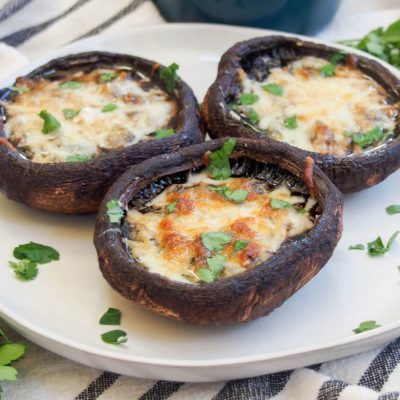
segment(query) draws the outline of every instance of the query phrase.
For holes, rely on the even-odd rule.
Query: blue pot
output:
[[[324,27],[332,18],[338,8],[339,0],[154,0],[163,16],[169,21],[180,22],[206,22],[230,24],[266,28],[310,35],[314,34]]]

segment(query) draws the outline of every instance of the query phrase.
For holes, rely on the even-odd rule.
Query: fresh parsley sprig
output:
[[[371,256],[379,256],[384,254],[388,252],[392,246],[396,238],[400,231],[396,231],[389,239],[387,245],[385,246],[380,236],[377,237],[374,241],[367,243],[368,254]]]
[[[361,322],[358,328],[353,329],[353,332],[357,334],[364,332],[380,327],[382,325],[378,325],[375,320],[371,320],[367,321]]]
[[[0,329],[0,381],[13,381],[17,380],[18,371],[10,365],[14,362],[18,360],[24,356],[26,351],[26,345],[22,343],[13,342],[7,337],[3,330]],[[0,387],[0,400],[2,391],[1,386]]]
[[[61,126],[60,122],[50,113],[46,110],[42,110],[38,115],[44,122],[42,130],[42,133],[47,134],[52,132],[58,130]]]
[[[117,199],[113,199],[109,201],[108,201],[106,207],[107,205],[107,214],[111,223],[120,223],[120,222],[124,215],[124,212],[118,200]]]
[[[232,153],[236,144],[236,140],[231,138],[226,141],[220,149],[210,153],[209,155],[210,161],[208,168],[210,175],[213,179],[221,180],[228,179],[231,175],[231,169],[230,164],[229,157]]]
[[[359,49],[375,56],[387,62],[400,69],[400,19],[397,20],[386,28],[380,27],[370,32],[362,38],[342,41],[340,43]]]
[[[171,63],[168,67],[161,68],[159,72],[159,77],[163,80],[165,81],[167,91],[169,94],[173,94],[173,93],[175,86],[176,81],[178,78],[176,71],[179,69],[179,65],[175,63]]]

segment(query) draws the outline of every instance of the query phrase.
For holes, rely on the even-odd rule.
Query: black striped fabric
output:
[[[113,385],[113,384],[120,376],[119,374],[108,372],[104,372],[83,391],[77,396],[76,396],[74,400],[94,400],[98,398],[102,394]]]
[[[0,23],[5,20],[24,7],[30,2],[33,0],[9,0],[0,10]]]

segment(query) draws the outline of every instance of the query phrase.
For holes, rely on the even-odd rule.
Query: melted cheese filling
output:
[[[218,278],[225,277],[240,273],[259,264],[275,253],[286,239],[308,231],[315,224],[307,211],[317,203],[311,197],[307,200],[301,196],[294,196],[285,186],[281,186],[272,191],[268,191],[266,183],[255,179],[243,178],[231,178],[223,181],[213,180],[207,177],[205,173],[191,175],[187,183],[180,185],[171,185],[147,204],[148,209],[143,213],[135,209],[129,209],[126,219],[133,230],[127,243],[131,256],[151,272],[163,275],[173,280],[191,283],[199,282],[199,270],[207,267],[207,259],[218,253],[227,257],[224,267]],[[219,252],[211,251],[204,246],[202,235],[208,232],[223,232],[231,236],[231,241]],[[239,204],[225,198],[220,192],[213,190],[213,186],[226,187],[232,190],[242,189],[247,191],[247,199]],[[271,204],[272,198],[290,202],[290,208],[273,208]],[[235,242],[239,240],[247,241],[247,245],[239,251],[234,251]]]
[[[141,79],[135,81],[126,71],[98,69],[86,74],[79,72],[61,81],[55,80],[25,81],[29,84],[30,92],[19,94],[13,102],[4,104],[8,115],[5,129],[7,137],[32,161],[42,163],[69,161],[67,157],[79,155],[93,158],[107,151],[132,145],[142,140],[152,139],[147,135],[166,126],[176,111],[176,104],[166,93],[156,86],[152,86],[148,77],[140,75]],[[38,115],[42,110],[46,110],[59,121],[60,128],[47,134],[42,133],[44,122]],[[82,84],[77,88],[62,88],[60,84],[72,80]],[[79,110],[79,114],[68,120],[64,115],[64,109]],[[101,76],[106,73],[116,73],[116,78],[107,81],[101,80]],[[104,112],[104,106],[111,104],[112,111]]]
[[[243,93],[252,93],[258,95],[259,99],[253,104],[239,106],[239,111],[247,115],[251,109],[259,116],[258,127],[275,140],[282,141],[299,148],[324,154],[329,153],[339,156],[362,152],[362,147],[352,141],[351,133],[366,133],[376,128],[382,130],[384,134],[383,140],[394,131],[400,106],[387,104],[387,94],[383,88],[360,71],[341,64],[336,65],[333,76],[322,76],[320,72],[321,68],[329,64],[327,60],[308,56],[293,62],[282,68],[272,68],[267,78],[261,82],[251,79],[244,71],[240,70],[239,75]],[[269,84],[278,84],[283,90],[282,96],[274,95],[261,87]],[[292,128],[286,126],[287,119],[294,116],[298,127]],[[380,144],[375,141],[374,146]]]

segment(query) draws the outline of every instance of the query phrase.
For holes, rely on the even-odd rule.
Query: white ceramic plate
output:
[[[400,227],[400,215],[388,216],[384,208],[393,203],[400,203],[400,172],[373,188],[345,198],[344,234],[331,260],[313,280],[269,316],[247,324],[218,327],[200,327],[183,324],[143,311],[114,292],[103,279],[99,270],[92,240],[94,216],[75,217],[45,214],[0,197],[0,315],[26,337],[50,350],[77,361],[99,368],[134,376],[175,380],[198,381],[220,380],[258,375],[320,362],[360,352],[394,338],[400,334],[400,274],[397,268],[400,252],[400,238],[387,255],[371,258],[363,251],[348,251],[349,244],[366,243],[381,235],[385,240]],[[192,24],[183,24],[141,28],[122,35],[98,37],[81,41],[48,55],[17,74],[24,73],[50,59],[63,54],[92,50],[105,50],[135,54],[168,64],[174,61],[180,64],[180,75],[193,87],[200,101],[215,77],[219,56],[235,42],[268,33],[254,29]],[[30,282],[19,282],[8,265],[14,247],[31,240],[55,247],[61,254],[61,261],[41,266],[38,278]],[[123,313],[121,329],[127,330],[129,339],[127,345],[115,346],[102,343],[100,333],[113,328],[98,325],[98,319],[108,307],[118,307]],[[382,327],[356,336],[352,331],[364,320],[376,320]],[[11,79],[1,85],[11,84]]]

